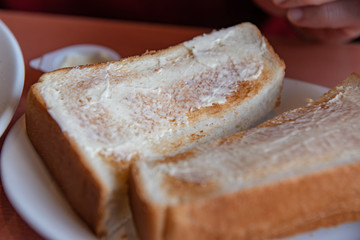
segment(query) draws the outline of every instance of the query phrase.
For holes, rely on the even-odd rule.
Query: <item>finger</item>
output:
[[[273,3],[279,7],[286,8],[302,7],[309,6],[317,6],[336,1],[334,0],[273,0]]]
[[[305,7],[301,8],[293,8],[288,10],[287,15],[288,20],[294,25],[299,27],[322,28],[339,28],[348,27],[352,26],[359,25],[360,21],[360,15],[358,14],[360,10],[360,1],[355,0],[353,1],[337,1],[322,5],[318,6]]]
[[[337,44],[349,42],[355,39],[359,36],[360,36],[360,30],[358,29],[349,28],[346,28],[342,29],[298,29],[298,33],[306,40],[319,42],[331,44]]]

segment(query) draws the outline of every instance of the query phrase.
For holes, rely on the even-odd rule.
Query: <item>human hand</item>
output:
[[[282,11],[291,24],[298,28],[299,32],[305,37],[328,43],[341,43],[350,41],[360,36],[360,0],[272,0],[273,6],[277,7],[278,11]],[[257,0],[256,2],[260,3],[265,1]]]

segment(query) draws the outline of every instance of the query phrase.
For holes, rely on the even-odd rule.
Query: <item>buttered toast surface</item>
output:
[[[170,48],[114,62],[63,69],[44,74],[29,92],[26,111],[26,124],[29,137],[32,143],[75,211],[82,217],[98,236],[108,236],[131,217],[128,204],[127,183],[129,165],[136,160],[151,161],[161,157],[181,152],[199,143],[230,135],[237,131],[247,128],[270,111],[278,104],[284,76],[284,64],[255,26],[245,23],[198,37]]]

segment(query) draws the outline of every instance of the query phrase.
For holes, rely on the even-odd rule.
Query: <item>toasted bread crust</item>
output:
[[[50,115],[45,104],[36,87],[32,86],[27,97],[26,114],[26,123],[27,133],[35,148],[45,164],[50,173],[54,178],[73,208],[92,229],[94,229],[99,236],[106,235],[103,228],[100,224],[103,216],[104,192],[105,190],[101,183],[93,173],[77,150],[76,146],[63,130],[62,131],[57,123]]]
[[[130,168],[131,173],[129,177],[129,192],[130,206],[132,209],[132,215],[137,224],[143,227],[137,231],[138,236],[142,239],[154,240],[163,238],[163,226],[165,214],[163,206],[159,206],[147,203],[145,199],[143,187],[141,183],[141,177],[138,173],[138,169],[136,165],[132,165]]]
[[[302,177],[290,179],[266,186],[250,189],[237,193],[195,203],[169,207],[167,213],[164,239],[170,240],[181,239],[248,239],[246,240],[281,238],[323,227],[333,226],[345,222],[360,219],[360,187],[358,183],[359,179],[360,164],[352,164]]]

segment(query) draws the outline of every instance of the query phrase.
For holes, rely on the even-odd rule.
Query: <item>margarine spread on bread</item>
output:
[[[227,136],[251,126],[278,105],[283,82],[285,65],[254,25],[247,23],[239,25],[200,36],[188,41],[160,51],[151,51],[141,56],[136,56],[117,61],[57,70],[43,75],[31,89],[28,98],[26,112],[27,132],[32,142],[73,208],[98,236],[106,236],[112,233],[131,217],[127,194],[129,167],[134,161],[154,161],[161,157],[174,155],[200,143]]]
[[[141,156],[148,157],[157,154],[154,150],[154,145],[161,146],[163,137],[176,138],[183,135],[184,127],[192,127],[190,121],[203,111],[207,109],[224,107],[231,97],[239,94],[241,85],[257,85],[255,81],[261,74],[264,67],[262,54],[265,50],[263,38],[257,39],[252,48],[234,47],[239,42],[246,41],[246,36],[238,33],[242,29],[230,28],[209,34],[207,42],[200,37],[184,43],[182,47],[177,48],[170,52],[165,52],[157,58],[145,57],[138,62],[110,63],[101,68],[75,68],[68,71],[64,77],[69,80],[60,82],[55,81],[43,84],[41,92],[52,116],[57,120],[62,129],[78,139],[89,150],[91,155],[118,162],[131,160],[135,156]],[[78,134],[79,126],[85,129],[83,134]],[[208,125],[215,124],[210,120]],[[207,113],[200,117],[207,117]],[[210,127],[203,127],[205,131]]]

